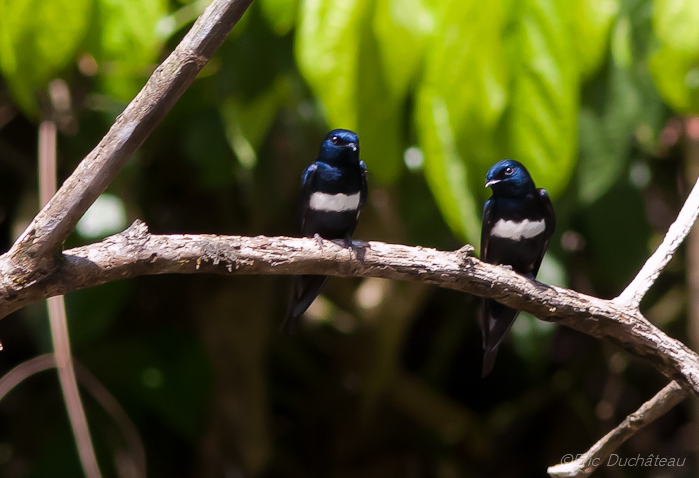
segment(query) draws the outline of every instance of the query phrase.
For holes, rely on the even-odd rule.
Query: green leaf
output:
[[[509,61],[513,68],[510,106],[507,113],[505,128],[508,140],[506,155],[518,160],[525,164],[538,184],[546,188],[553,197],[559,195],[568,184],[576,159],[577,115],[579,99],[579,72],[571,42],[571,34],[564,21],[567,2],[552,0],[528,0],[520,3],[513,29],[513,33],[507,37]]]
[[[403,97],[419,69],[429,37],[434,34],[437,20],[434,6],[425,0],[386,0],[377,2],[373,20],[373,31],[378,45],[383,75],[388,85],[389,94],[398,98]]]
[[[508,67],[503,48],[504,13],[499,2],[486,2],[451,0],[442,11],[442,20],[435,36],[435,43],[427,57],[423,85],[445,100],[452,130],[458,139],[459,148],[465,160],[472,164],[480,165],[481,170],[490,166],[496,158],[495,146],[499,140],[493,137],[508,100]]]
[[[570,3],[568,12],[574,33],[573,37],[573,45],[580,72],[584,77],[589,77],[597,71],[603,62],[609,41],[610,28],[619,11],[620,5],[620,0],[578,0]]]
[[[299,0],[260,0],[259,3],[264,17],[268,23],[277,34],[281,36],[286,35],[295,26]]]
[[[425,157],[425,170],[429,184],[450,227],[460,235],[475,243],[479,229],[477,207],[471,187],[481,184],[486,170],[502,157],[512,157],[526,164],[536,181],[556,196],[567,186],[576,158],[576,146],[579,69],[574,53],[565,2],[554,0],[530,0],[508,3],[453,0],[446,5],[435,39],[436,43],[428,55],[424,80],[418,98],[418,130]]]
[[[357,123],[355,128],[361,143],[361,155],[373,177],[384,183],[392,183],[398,176],[402,167],[403,142],[402,131],[402,119],[404,95],[398,96],[390,87],[387,75],[383,74],[378,45],[370,30],[370,26],[367,21],[360,42],[359,56],[360,60],[359,73],[357,80],[357,92],[355,101],[357,106]],[[362,74],[362,72],[375,72],[375,74]]]
[[[92,0],[0,0],[0,68],[16,102],[25,113],[35,115],[38,109],[35,95],[36,91],[43,90],[51,79],[67,66],[74,56],[76,49],[86,32],[92,4]]]
[[[426,58],[425,73],[418,95],[416,117],[418,134],[425,157],[425,172],[428,183],[448,225],[459,237],[477,245],[479,241],[480,213],[471,186],[479,181],[473,179],[473,174],[490,166],[498,158],[495,132],[507,103],[507,64],[502,43],[504,23],[503,10],[498,2],[485,2],[450,0],[440,13],[441,20]]]
[[[699,26],[699,3],[694,0],[659,0],[654,3],[653,20],[653,26],[660,45],[649,60],[649,67],[655,83],[665,101],[673,108],[683,114],[695,113],[699,112]]]
[[[167,2],[163,0],[98,0],[98,21],[100,28],[98,44],[94,54],[100,68],[100,78],[105,93],[123,102],[131,100],[145,83],[155,66],[163,43],[165,32],[158,32],[159,21],[167,15]]]
[[[595,201],[608,191],[620,176],[623,171],[627,161],[626,153],[629,148],[628,137],[620,138],[620,141],[614,142],[609,139],[615,136],[615,132],[607,129],[611,125],[602,118],[598,118],[590,108],[583,108],[580,112],[579,120],[580,138],[580,162],[578,172],[578,187],[580,200],[584,204],[589,204]],[[626,131],[628,123],[620,125]],[[616,127],[616,131],[621,132],[621,128]]]
[[[365,17],[369,5],[368,0],[305,0],[301,5],[295,52],[299,69],[323,105],[328,123],[333,127],[356,128],[357,120],[357,92],[358,58],[362,21]]]
[[[619,178],[625,169],[632,145],[631,138],[635,130],[644,121],[643,114],[644,100],[629,71],[613,67],[608,80],[608,90],[603,112],[599,115],[589,107],[581,108],[579,115],[580,160],[577,177],[579,197],[583,204],[590,204],[603,196]]]
[[[302,4],[300,22],[297,34],[296,55],[302,73],[322,103],[330,128],[340,127],[354,130],[358,133],[362,147],[361,154],[373,176],[383,182],[391,184],[400,174],[403,144],[402,135],[402,117],[404,94],[394,92],[384,71],[379,52],[379,46],[371,28],[370,18],[372,3],[368,0],[343,2],[336,0],[308,0]]]
[[[480,212],[469,186],[468,170],[463,158],[459,154],[445,99],[426,86],[420,90],[417,100],[416,120],[419,137],[425,158],[424,170],[428,184],[447,223],[456,235],[478,247],[480,240]]]
[[[697,26],[699,22],[699,3],[694,0],[656,0],[654,4],[653,17],[653,25],[656,34],[663,44],[671,49],[689,54],[696,54],[699,50],[699,30]]]
[[[280,106],[285,103],[291,93],[291,86],[288,78],[279,77],[272,88],[250,101],[245,102],[233,95],[226,98],[220,108],[220,113],[226,129],[226,138],[231,148],[235,153],[241,165],[247,169],[252,169],[257,161],[257,152],[261,146],[272,124]]]

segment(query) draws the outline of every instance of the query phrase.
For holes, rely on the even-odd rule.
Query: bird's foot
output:
[[[350,253],[354,252],[355,256],[359,261],[363,262],[365,257],[366,251],[369,247],[369,243],[361,240],[355,241],[350,241],[349,248],[351,252]]]
[[[457,256],[461,259],[462,262],[466,262],[467,258],[474,255],[475,247],[469,244],[467,244],[462,247],[456,251]]]
[[[501,264],[500,267],[504,268],[510,271],[513,271],[513,267],[511,265],[505,264]]]
[[[324,241],[322,237],[317,233],[315,233],[313,237],[315,241],[321,249],[322,250],[324,245]]]

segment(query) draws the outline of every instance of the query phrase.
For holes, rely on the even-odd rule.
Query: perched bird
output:
[[[303,173],[299,212],[300,233],[305,237],[314,237],[322,244],[323,239],[343,239],[347,247],[351,247],[351,236],[356,226],[360,212],[367,199],[366,166],[359,158],[359,140],[357,134],[348,130],[336,129],[329,132],[322,143],[318,157]],[[293,333],[299,317],[304,313],[319,294],[327,281],[328,276],[304,275],[295,277],[290,305],[280,329]]]
[[[493,264],[508,266],[514,271],[531,279],[535,279],[550,238],[555,230],[555,214],[547,192],[542,188],[537,189],[527,169],[519,162],[512,160],[502,160],[491,167],[487,173],[485,187],[492,189],[492,195],[485,204],[484,208],[481,241],[481,260]],[[488,375],[493,368],[498,348],[520,311],[507,307],[492,299],[484,299],[482,322],[484,353],[482,377]]]

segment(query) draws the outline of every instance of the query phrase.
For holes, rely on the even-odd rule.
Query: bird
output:
[[[355,132],[344,129],[334,129],[327,134],[321,144],[317,159],[304,170],[302,177],[300,198],[298,208],[298,218],[300,234],[304,237],[315,238],[322,247],[323,240],[343,240],[345,247],[352,247],[351,237],[357,224],[360,213],[367,199],[367,166],[359,157],[359,138]],[[328,280],[328,276],[314,275],[301,275],[294,278],[291,300],[280,330],[293,334],[300,317],[320,293]]]
[[[550,239],[555,229],[555,213],[547,191],[542,188],[537,188],[525,166],[515,160],[505,159],[494,164],[486,174],[485,187],[492,189],[492,194],[484,206],[481,236],[480,260],[493,264],[505,266],[530,279],[535,279],[539,269]],[[482,328],[484,353],[481,377],[485,377],[493,370],[498,348],[520,312],[491,299],[484,299],[482,311]]]

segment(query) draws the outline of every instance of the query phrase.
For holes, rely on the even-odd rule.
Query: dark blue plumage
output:
[[[544,188],[537,189],[531,177],[525,167],[517,161],[503,160],[491,167],[486,176],[486,187],[490,187],[493,193],[486,203],[484,209],[481,242],[481,259],[489,263],[509,266],[516,272],[532,279],[536,277],[549,240],[555,229],[555,215],[548,194]],[[484,351],[482,377],[488,375],[493,368],[498,348],[520,311],[503,305],[491,299],[484,299],[482,323]]]
[[[367,197],[366,166],[359,158],[359,138],[353,131],[337,129],[329,132],[322,143],[318,157],[303,173],[299,212],[300,234],[305,237],[315,237],[319,240],[326,239],[343,239],[348,248],[351,244],[351,236],[357,224],[358,217]],[[281,328],[292,334],[300,316],[304,313],[319,294],[327,281],[328,276],[304,275],[295,277],[291,301]]]

